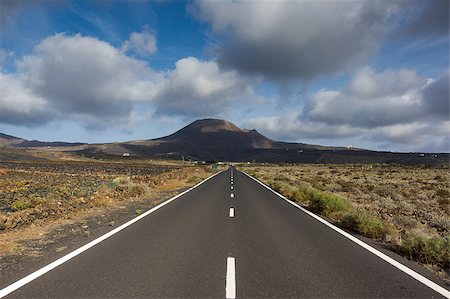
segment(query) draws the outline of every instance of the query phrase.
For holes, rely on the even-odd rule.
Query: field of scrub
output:
[[[403,166],[395,165],[316,165],[307,164],[291,166],[281,165],[252,165],[239,168],[267,184],[277,191],[307,208],[330,219],[340,226],[365,236],[384,242],[398,252],[410,258],[425,264],[438,271],[448,280],[450,261],[450,176],[448,167]]]

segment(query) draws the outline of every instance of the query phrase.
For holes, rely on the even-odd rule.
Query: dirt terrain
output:
[[[450,257],[450,178],[448,166],[433,167],[429,166],[373,165],[316,165],[307,164],[292,166],[256,165],[239,168],[261,180],[279,192],[309,209],[325,216],[341,226],[390,245],[392,249],[441,272],[441,276],[448,281]]]
[[[214,173],[209,166],[201,166],[179,162],[123,161],[17,161],[13,162],[1,162],[0,170],[0,276],[7,277],[27,263],[46,258],[50,255],[65,251],[78,245],[100,232],[108,230],[130,219],[166,199],[199,182]]]

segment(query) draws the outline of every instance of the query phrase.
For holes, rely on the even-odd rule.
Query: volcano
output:
[[[61,143],[57,142],[51,143],[47,142],[29,141],[7,135],[0,135],[0,139],[6,146],[19,147],[59,147],[58,150],[71,151],[77,154],[99,158],[117,157],[130,158],[149,158],[180,159],[215,162],[219,161],[240,162],[301,163],[392,163],[407,164],[440,164],[448,162],[449,153],[439,154],[398,153],[374,151],[355,148],[335,147],[276,141],[266,137],[255,130],[242,129],[229,121],[209,118],[195,121],[172,134],[161,138],[123,142],[97,144]]]
[[[238,151],[243,149],[258,148],[273,148],[274,142],[261,134],[255,130],[249,130],[241,129],[229,121],[216,119],[202,119],[194,122],[174,133],[165,137],[157,139],[162,141],[179,143],[180,142],[188,143],[195,147],[209,151],[213,151],[219,153],[223,151],[232,152]]]

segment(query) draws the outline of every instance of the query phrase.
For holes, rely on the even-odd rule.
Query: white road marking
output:
[[[274,190],[257,179],[244,172],[242,172],[246,175],[251,178],[283,199],[292,205],[340,234],[362,247],[393,266],[437,292],[447,298],[450,298],[450,292],[432,281],[399,262],[376,249],[364,242],[339,228],[311,212],[302,207],[296,203],[290,200],[281,194]]]
[[[144,213],[134,218],[109,232],[88,243],[51,263],[8,286],[0,290],[0,298],[2,298],[48,272],[73,258],[78,255],[103,241],[152,213],[157,210],[182,196],[187,193],[191,191],[215,176],[223,172],[223,170],[209,177],[196,185],[181,193],[156,206]]]
[[[231,186],[231,190],[233,190],[233,186]]]
[[[236,298],[236,290],[235,269],[235,258],[231,257],[227,257],[227,264],[226,285],[226,298]]]
[[[234,194],[232,192],[230,196],[232,199],[234,196]]]
[[[229,217],[232,218],[234,217],[234,208],[230,208],[229,213]]]

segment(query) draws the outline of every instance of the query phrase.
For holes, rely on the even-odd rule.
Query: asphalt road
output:
[[[441,295],[293,206],[242,173],[229,169],[107,239],[32,281],[7,296],[12,298],[127,297],[206,297],[211,298],[238,297],[376,297],[441,298]]]

